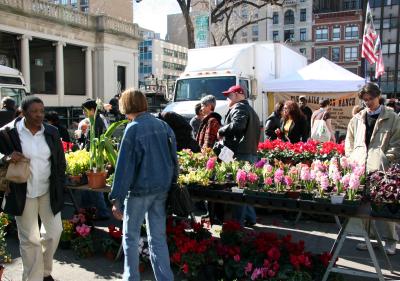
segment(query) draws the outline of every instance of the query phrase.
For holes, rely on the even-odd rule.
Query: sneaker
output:
[[[387,255],[395,255],[396,253],[396,241],[392,241],[394,242],[387,242],[386,241],[385,246],[384,248]]]
[[[357,250],[364,251],[368,250],[367,245],[365,242],[360,242],[362,243],[358,243],[356,247]],[[377,248],[378,246],[379,245],[375,242],[372,242],[372,246],[373,248]]]

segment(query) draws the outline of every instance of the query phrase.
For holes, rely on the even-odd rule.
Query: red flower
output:
[[[330,261],[332,257],[332,255],[330,253],[326,252],[325,252],[321,254],[320,257],[320,261],[321,261],[323,266],[326,267],[328,266]]]
[[[181,260],[181,254],[178,252],[177,252],[173,254],[171,258],[171,262],[174,263],[175,263],[179,264]]]
[[[189,265],[186,263],[185,263],[182,268],[182,271],[186,274],[188,274],[189,270]]]
[[[279,249],[275,247],[272,247],[268,252],[267,254],[269,258],[273,260],[274,261],[280,260],[279,259],[281,254],[280,253]]]

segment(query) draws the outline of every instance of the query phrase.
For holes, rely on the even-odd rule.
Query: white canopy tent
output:
[[[322,58],[317,61],[285,77],[271,81],[265,85],[268,96],[268,111],[272,112],[275,103],[279,101],[293,100],[298,101],[300,96],[304,95],[307,99],[308,105],[313,111],[319,108],[319,101],[322,99],[329,99],[331,109],[332,123],[335,129],[342,132],[346,131],[348,122],[352,116],[352,108],[360,103],[357,94],[360,89],[365,83],[365,79],[332,62],[325,58]]]
[[[354,92],[359,90],[365,83],[365,79],[353,73],[323,57],[321,59],[283,78],[274,80],[266,84],[266,88],[267,92],[317,92],[321,93],[326,92]]]

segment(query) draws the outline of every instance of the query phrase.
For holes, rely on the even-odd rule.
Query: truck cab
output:
[[[22,99],[27,95],[27,89],[23,78],[21,73],[17,70],[12,68],[0,65],[0,90],[1,100],[5,97],[12,97],[15,101],[18,107],[21,103]]]
[[[168,105],[165,109],[167,111],[172,111],[177,112],[189,120],[195,115],[194,111],[195,105],[199,102],[201,98],[207,95],[214,95],[217,101],[215,112],[219,113],[221,116],[225,116],[228,109],[226,97],[221,93],[234,85],[241,85],[247,96],[250,91],[250,78],[241,77],[228,71],[221,72],[215,71],[210,72],[206,71],[204,72],[200,72],[193,74],[188,73],[183,77],[177,79],[175,86],[173,98],[173,102]]]

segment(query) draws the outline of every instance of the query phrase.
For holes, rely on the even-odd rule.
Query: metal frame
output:
[[[347,274],[355,276],[359,276],[373,278],[377,277],[379,281],[384,281],[385,279],[382,273],[381,268],[377,259],[367,231],[366,226],[363,220],[358,218],[346,218],[346,219],[338,234],[337,238],[334,243],[331,250],[331,254],[333,254],[322,280],[323,281],[327,281],[330,273],[332,272],[341,273]],[[349,234],[354,233],[351,229],[354,225],[358,225],[359,232],[365,240],[370,257],[375,268],[375,273],[371,273],[355,270],[345,268],[341,268],[335,267],[335,263],[337,259],[345,241]],[[370,226],[376,238],[377,238],[378,246],[384,256],[389,267],[391,272],[393,273],[393,269],[390,261],[384,249],[381,238],[376,228],[374,221],[370,221]]]

